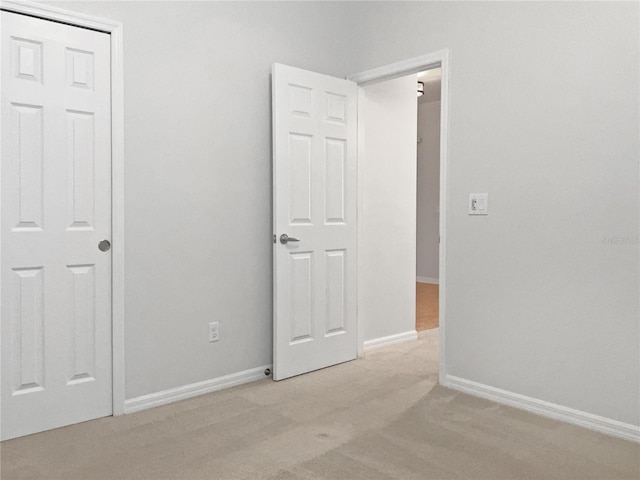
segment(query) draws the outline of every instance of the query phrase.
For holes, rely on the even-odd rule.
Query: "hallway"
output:
[[[416,330],[421,331],[436,328],[439,326],[439,284],[417,283],[416,286]]]

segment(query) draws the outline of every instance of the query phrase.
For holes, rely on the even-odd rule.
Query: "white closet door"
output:
[[[2,364],[1,369],[1,438],[6,439],[112,414],[111,279],[111,253],[101,241],[110,241],[111,223],[110,38],[107,34],[2,11],[2,71],[1,84],[2,158],[0,169],[0,267]]]

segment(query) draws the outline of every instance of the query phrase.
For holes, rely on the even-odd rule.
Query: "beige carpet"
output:
[[[416,283],[416,330],[420,331],[439,327],[439,284]]]
[[[362,359],[281,382],[263,381],[126,416],[106,418],[2,443],[2,479],[237,479],[477,479],[639,479],[640,446],[459,393],[437,386],[437,329],[420,333],[418,341],[372,350]]]

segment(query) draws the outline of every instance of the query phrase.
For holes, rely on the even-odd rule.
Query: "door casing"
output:
[[[125,288],[124,237],[124,124],[122,24],[115,21],[86,15],[54,7],[24,1],[8,0],[0,0],[0,10],[31,16],[68,25],[100,31],[110,35],[111,57],[110,71],[111,75],[111,135],[112,167],[112,197],[111,201],[112,215],[112,367],[112,401],[113,415],[120,415],[124,413],[125,394],[125,385],[124,324],[125,320],[124,297]],[[2,133],[0,129],[0,143],[2,140]]]
[[[440,206],[439,229],[440,238],[439,259],[440,270],[439,278],[439,383],[444,384],[446,380],[445,302],[446,294],[446,261],[447,239],[446,233],[447,203],[448,139],[449,79],[450,75],[449,56],[449,50],[445,49],[432,53],[350,75],[346,78],[362,86],[401,77],[441,66],[442,71],[441,84],[441,113],[440,152]],[[357,205],[358,231],[362,231],[363,205],[363,191],[361,187],[363,183],[365,162],[362,145],[363,137],[363,125],[359,121],[358,130],[358,198]],[[357,314],[358,348],[358,354],[361,355],[364,349],[364,328],[363,319]],[[363,105],[359,102],[359,118],[363,118],[361,109]],[[361,277],[357,274],[358,284]],[[360,257],[357,264],[361,264]]]

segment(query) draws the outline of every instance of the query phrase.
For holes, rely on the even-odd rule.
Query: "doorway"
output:
[[[446,72],[447,51],[357,75],[346,82],[358,84],[358,115],[346,114],[344,94],[336,95],[337,84],[330,89],[305,86],[311,77],[341,84],[343,80],[284,66],[305,80],[278,82],[277,68],[273,76],[274,93],[289,89],[281,105],[275,100],[274,120],[278,120],[283,111],[298,123],[312,119],[315,104],[328,121],[344,126],[349,119],[357,118],[358,135],[357,190],[342,181],[338,182],[341,199],[349,198],[344,193],[357,191],[357,262],[357,272],[346,277],[356,281],[357,301],[357,349],[359,354],[366,348],[416,339],[416,133],[417,127],[416,76],[418,72],[439,67]],[[275,220],[273,240],[276,250],[290,260],[305,259],[303,279],[292,283],[302,285],[297,296],[300,313],[287,318],[300,318],[300,328],[279,328],[281,317],[277,314],[274,323],[274,340],[284,331],[282,344],[298,347],[315,341],[310,312],[317,309],[310,293],[311,252],[300,250],[303,241],[293,228],[303,224],[307,228],[312,225],[309,199],[313,190],[309,185],[310,158],[314,158],[310,131],[282,128],[283,122],[274,121],[274,158],[278,158],[278,151],[286,151],[285,160],[298,151],[290,145],[301,145],[298,166],[304,166],[299,183],[303,186],[291,189],[287,180],[296,177],[290,172],[285,175],[274,173],[274,212],[278,211],[278,204],[287,205],[287,201],[277,201],[276,177],[284,181],[277,183],[291,199],[292,192],[299,196],[298,203],[305,207],[291,219],[291,208],[284,209],[284,223],[279,229]],[[281,148],[286,142],[278,140],[283,132],[286,141],[287,132],[295,137],[289,139],[289,149]],[[329,95],[329,101],[314,99],[313,90]],[[296,243],[290,250],[283,250],[277,238],[287,248],[290,240]],[[339,225],[345,225],[345,214],[341,212]],[[274,292],[274,306],[285,304],[276,300],[277,288]],[[318,142],[328,146],[335,140],[335,133],[329,142]],[[321,196],[316,205],[328,205]],[[280,353],[276,347],[273,355],[277,362]],[[339,172],[344,172],[344,162],[340,162]],[[330,172],[320,172],[320,180]],[[295,233],[295,238],[289,239],[290,232]],[[327,290],[317,298],[325,298]],[[444,287],[437,296],[443,297]],[[332,151],[320,149],[320,154]],[[441,177],[447,170],[441,167]],[[284,268],[290,273],[296,269]],[[343,299],[349,295],[339,295]]]
[[[417,338],[415,327],[416,250],[416,216],[403,220],[403,233],[414,232],[408,240],[392,228],[387,228],[388,234],[373,238],[360,235],[364,231],[368,213],[375,218],[375,203],[369,212],[372,202],[368,201],[365,182],[369,169],[365,151],[368,140],[359,131],[358,174],[358,225],[359,236],[358,307],[358,329],[359,353],[370,347]],[[447,49],[433,53],[361,72],[347,77],[362,87],[413,75],[415,87],[417,79],[415,74],[439,67],[441,71],[441,85],[439,175],[440,180],[438,230],[440,238],[438,284],[438,302],[439,376],[441,383],[446,377],[446,301],[446,265],[447,159],[449,54]],[[363,274],[362,266],[372,272],[377,281],[375,265],[382,255],[395,255],[401,252],[408,253],[407,258],[413,256],[413,263],[404,269],[402,275],[403,288],[401,295],[379,295],[380,291],[372,293],[367,283],[372,276]],[[367,338],[365,333],[369,320],[363,313],[363,306],[370,302],[388,307],[392,302],[399,307],[393,310],[405,312],[401,321],[410,325],[411,330],[375,339]],[[395,182],[397,188],[394,193],[403,193],[403,189],[416,191],[415,174],[412,183]],[[396,202],[393,194],[375,199],[375,194],[368,197],[375,202]],[[415,213],[416,203],[414,194],[413,206],[407,204],[406,208],[395,209],[396,212],[405,212],[407,207]],[[388,180],[393,180],[395,172],[387,178],[378,178],[378,185],[386,185]],[[409,142],[416,146],[416,131],[414,127]],[[359,102],[359,118],[365,118],[361,106],[366,102]],[[407,301],[411,304],[411,318],[407,317]],[[362,248],[361,240],[368,242],[367,248]],[[376,254],[364,258],[368,251]],[[417,95],[414,89],[413,98],[414,103]],[[397,283],[395,278],[387,280]],[[387,316],[390,321],[396,320]]]
[[[416,262],[416,328],[418,332],[439,327],[439,259],[440,143],[441,83],[442,69],[439,67],[417,73],[417,155]]]

